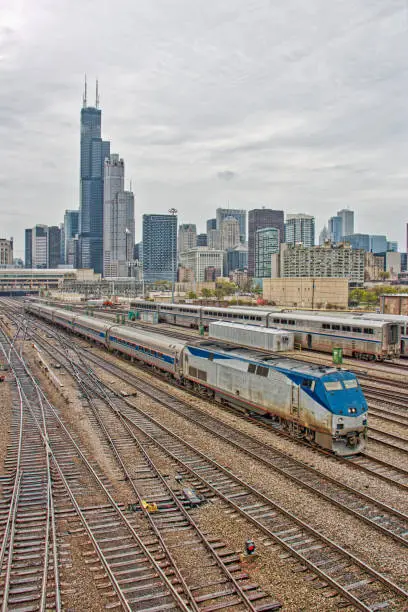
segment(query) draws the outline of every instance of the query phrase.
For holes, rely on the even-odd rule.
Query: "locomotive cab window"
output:
[[[255,373],[256,371],[256,365],[251,363],[248,366],[248,373]]]
[[[315,381],[310,379],[303,379],[302,382],[302,387],[308,388],[312,391],[314,391],[315,385]]]
[[[324,382],[324,386],[327,391],[333,391],[342,390],[343,388],[341,382],[342,381],[326,381],[328,382]]]
[[[353,380],[344,380],[343,382],[346,389],[351,389],[356,388],[358,387],[358,383],[356,379],[351,379]]]

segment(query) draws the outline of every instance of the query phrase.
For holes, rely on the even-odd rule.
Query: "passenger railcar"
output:
[[[363,325],[358,322],[352,324],[348,319],[333,315],[319,315],[298,311],[270,311],[266,309],[205,307],[193,305],[173,304],[164,304],[140,301],[136,304],[135,308],[153,310],[157,311],[159,322],[164,322],[196,328],[203,326],[206,330],[211,322],[222,320],[240,323],[246,323],[268,327],[277,327],[293,331],[295,335],[295,342],[303,348],[331,353],[334,347],[342,347],[344,355],[367,360],[381,360],[399,357],[401,348],[400,330],[398,324],[388,321],[367,319]]]
[[[367,428],[367,404],[355,375],[349,372],[297,361],[291,358],[274,356],[256,349],[233,346],[216,340],[191,343],[178,341],[173,338],[119,325],[112,325],[92,317],[71,314],[72,320],[68,320],[66,311],[39,305],[28,305],[26,310],[101,344],[109,350],[113,350],[139,360],[175,379],[181,385],[191,388],[207,397],[244,411],[261,414],[270,419],[274,425],[297,437],[302,437],[341,456],[360,452],[365,447]]]

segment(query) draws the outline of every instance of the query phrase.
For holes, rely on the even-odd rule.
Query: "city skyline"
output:
[[[407,48],[405,5],[362,0],[329,7],[323,0],[314,0],[311,7],[297,1],[290,7],[261,2],[254,6],[231,0],[210,10],[200,1],[200,11],[180,0],[161,10],[125,2],[113,25],[105,12],[95,12],[92,1],[85,6],[75,0],[68,6],[47,11],[47,4],[41,0],[34,6],[27,2],[24,10],[3,9],[2,56],[6,59],[0,65],[4,88],[0,124],[7,153],[0,173],[1,223],[2,237],[14,237],[16,257],[24,255],[24,228],[40,223],[58,225],[65,210],[79,207],[78,165],[78,112],[85,70],[92,81],[99,76],[104,123],[103,133],[127,161],[135,192],[136,237],[140,238],[142,213],[163,213],[172,205],[179,210],[179,222],[196,223],[198,233],[205,230],[205,220],[220,207],[251,209],[263,206],[316,216],[316,235],[335,212],[348,206],[356,212],[356,232],[383,234],[404,245],[405,210],[408,193],[408,115],[405,104],[407,79],[403,63]],[[76,30],[75,48],[69,31]]]

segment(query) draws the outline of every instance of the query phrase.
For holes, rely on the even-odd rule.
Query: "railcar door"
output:
[[[292,382],[291,403],[291,413],[293,417],[298,418],[299,418],[299,400],[300,390],[299,386],[293,383]]]

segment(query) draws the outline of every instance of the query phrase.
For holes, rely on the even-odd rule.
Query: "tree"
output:
[[[187,294],[188,299],[197,299],[197,294],[193,291],[188,292],[188,296]]]
[[[201,295],[205,298],[209,298],[214,296],[215,294],[213,290],[207,288],[203,288],[201,291]]]

